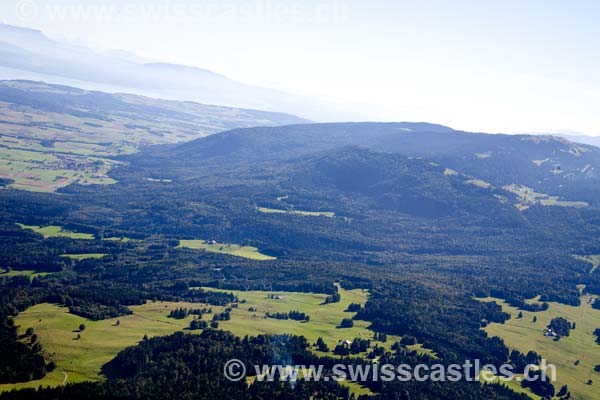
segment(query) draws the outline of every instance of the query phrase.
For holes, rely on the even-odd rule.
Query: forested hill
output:
[[[444,167],[420,158],[410,158],[402,155],[376,152],[356,147],[345,147],[338,149],[306,156],[290,162],[289,185],[303,191],[321,191],[325,193],[337,192],[347,196],[364,197],[371,208],[385,210],[392,210],[423,217],[438,217],[463,214],[486,215],[494,214],[496,221],[503,216],[514,221],[518,211],[509,204],[509,198],[515,197],[504,191],[482,184],[463,174],[448,174]]]
[[[259,160],[280,160],[304,154],[351,145],[382,152],[398,153],[406,156],[426,158],[450,169],[476,177],[498,187],[514,185],[511,190],[531,199],[558,196],[563,200],[597,203],[600,198],[600,148],[571,142],[565,139],[553,136],[482,134],[457,131],[443,126],[423,123],[336,123],[238,129],[183,144],[162,154],[164,158],[176,159],[189,166],[199,162],[217,165],[226,159],[227,163],[248,162]],[[530,188],[534,193],[527,194]]]

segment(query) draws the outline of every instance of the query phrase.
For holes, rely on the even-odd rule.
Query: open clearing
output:
[[[582,256],[575,255],[574,257],[580,260],[590,263],[592,266],[589,273],[591,274],[595,272],[598,268],[600,265],[600,255],[596,255]]]
[[[479,299],[481,301],[494,301],[502,306],[503,310],[511,314],[512,318],[504,324],[493,323],[486,327],[485,331],[491,336],[501,337],[509,348],[518,350],[525,354],[531,350],[536,351],[550,363],[557,366],[557,381],[554,385],[557,391],[562,385],[567,384],[572,394],[572,399],[600,399],[600,374],[593,371],[594,367],[600,363],[600,346],[596,343],[593,331],[600,327],[600,311],[592,308],[587,297],[582,297],[582,305],[576,307],[550,302],[548,310],[536,313],[519,310],[510,306],[501,300],[493,298]],[[570,336],[561,338],[558,342],[549,337],[543,336],[543,330],[555,317],[563,317],[570,321],[576,323],[576,329],[571,331]],[[523,318],[517,319],[518,312],[523,312]],[[586,384],[589,379],[593,379],[593,385]],[[537,316],[537,322],[533,323],[533,316]],[[578,359],[580,364],[575,365]]]
[[[225,244],[203,240],[181,240],[177,248],[186,248],[200,250],[204,250],[212,253],[225,254],[240,257],[256,260],[266,261],[269,260],[274,260],[277,258],[260,253],[256,247],[248,246],[243,246],[232,244]]]
[[[67,230],[60,226],[48,226],[44,227],[27,225],[21,224],[17,224],[23,229],[27,229],[32,230],[37,233],[41,234],[45,239],[53,237],[67,237],[73,239],[79,239],[92,240],[95,238],[94,235],[86,233],[79,233]]]
[[[242,337],[246,335],[287,333],[305,336],[312,344],[321,336],[331,350],[342,340],[358,338],[373,339],[373,332],[368,330],[369,322],[363,321],[354,321],[354,327],[342,329],[337,328],[343,318],[351,317],[356,314],[345,311],[351,303],[365,304],[368,296],[368,292],[358,289],[347,291],[340,289],[341,301],[337,303],[323,304],[326,296],[321,294],[268,292],[260,291],[243,292],[237,291],[222,291],[234,293],[240,300],[246,300],[245,304],[239,304],[238,308],[231,309],[231,321],[219,321],[220,327]],[[264,313],[288,312],[293,310],[302,311],[311,317],[308,323],[291,320],[279,320],[271,318],[264,318]],[[389,336],[387,344],[389,346],[401,338]],[[275,294],[276,298],[272,299],[267,296]],[[257,311],[250,312],[248,308],[255,308]]]
[[[99,259],[106,256],[108,254],[94,253],[87,253],[85,254],[64,254],[60,256],[63,257],[67,257],[73,260],[80,261],[78,260],[89,259]]]
[[[30,278],[30,280],[31,280],[36,277],[42,277],[51,274],[51,272],[40,272],[33,270],[9,270],[2,268],[0,268],[0,278],[5,277],[26,276]]]
[[[334,212],[309,211],[291,210],[277,209],[262,207],[258,207],[257,210],[262,213],[273,214],[284,214],[304,216],[312,216],[332,218],[336,216]]]
[[[557,196],[553,196],[546,194],[536,192],[531,188],[521,185],[521,186],[514,184],[504,186],[503,189],[516,195],[519,201],[515,206],[517,208],[521,211],[527,210],[531,206],[537,204],[545,206],[558,206],[563,207],[584,208],[589,206],[589,203],[577,201],[563,201]]]
[[[114,358],[119,351],[140,341],[145,336],[167,335],[187,328],[193,317],[189,316],[180,320],[166,317],[175,308],[212,308],[213,313],[222,312],[224,308],[198,303],[148,302],[144,305],[128,307],[133,311],[132,315],[101,321],[92,321],[69,313],[67,308],[45,303],[31,307],[17,316],[15,320],[21,335],[27,328],[32,327],[44,349],[48,359],[53,359],[57,365],[57,369],[40,380],[25,383],[0,385],[0,392],[14,388],[36,388],[40,385],[57,386],[62,384],[67,373],[69,383],[101,379],[100,372],[102,365]],[[369,322],[355,320],[354,327],[346,329],[337,328],[341,319],[351,317],[355,314],[345,311],[350,303],[365,304],[369,292],[360,289],[348,290],[340,289],[341,301],[337,303],[323,304],[327,296],[323,294],[254,291],[250,292],[232,291],[241,300],[247,300],[231,310],[231,321],[219,321],[219,329],[228,330],[239,336],[249,335],[289,333],[306,336],[312,344],[319,337],[323,337],[330,349],[329,356],[340,340],[351,340],[356,337],[373,339],[373,332],[367,329]],[[265,312],[289,312],[294,309],[310,315],[310,322],[302,322],[291,320],[280,320],[264,317]],[[399,337],[389,336],[386,343],[377,343],[388,349]],[[86,327],[78,340],[77,329],[82,322]],[[432,353],[418,345],[411,348],[423,353]],[[366,390],[358,385],[349,384],[355,390]],[[212,320],[212,314],[204,315],[204,320]],[[251,306],[257,311],[248,311]]]
[[[124,243],[126,243],[132,240],[132,239],[125,237],[106,237],[102,239],[106,241],[118,241]]]

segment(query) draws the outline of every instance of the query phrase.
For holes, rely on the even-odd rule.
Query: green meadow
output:
[[[511,184],[503,187],[503,189],[517,195],[519,202],[514,206],[522,211],[527,210],[531,205],[540,204],[544,206],[556,206],[565,207],[584,208],[589,206],[589,203],[577,201],[561,201],[558,196],[552,196],[542,193],[537,193],[531,188],[521,185]]]
[[[579,256],[578,255],[574,256],[574,257],[580,260],[590,263],[592,267],[591,268],[589,272],[590,274],[595,272],[598,268],[600,265],[600,255]]]
[[[41,277],[46,276],[50,274],[49,272],[38,272],[34,270],[9,270],[2,268],[0,268],[0,278],[4,277],[8,277],[25,276],[30,278],[30,280],[31,280],[36,277]]]
[[[118,241],[124,243],[126,243],[132,240],[132,239],[125,237],[106,237],[102,239],[106,241]]]
[[[373,339],[373,332],[368,329],[369,322],[356,320],[352,328],[338,328],[342,319],[351,317],[356,314],[345,311],[351,303],[365,304],[369,293],[361,289],[347,290],[340,289],[341,301],[337,303],[323,304],[326,298],[324,294],[298,293],[288,292],[284,293],[257,291],[246,292],[236,291],[223,291],[232,293],[246,302],[231,310],[231,321],[220,321],[220,327],[239,336],[262,334],[288,333],[305,336],[312,344],[321,336],[332,351],[340,341],[358,338]],[[291,320],[279,320],[265,317],[265,313],[289,312],[293,310],[300,311],[310,316],[310,322],[303,322]],[[388,346],[401,338],[390,336],[387,343]],[[257,311],[249,311],[250,307]],[[268,297],[275,294],[275,298]]]
[[[65,257],[78,261],[85,259],[99,259],[106,256],[108,254],[94,253],[87,253],[85,254],[65,254],[61,255],[61,257]]]
[[[36,305],[19,314],[14,320],[22,335],[28,327],[32,327],[44,349],[47,359],[56,361],[57,369],[42,379],[25,383],[0,385],[0,392],[16,388],[36,388],[40,386],[56,386],[60,384],[102,379],[100,372],[102,366],[116,356],[119,351],[140,341],[145,336],[166,335],[186,329],[194,317],[190,316],[180,320],[167,317],[170,311],[177,308],[211,308],[214,313],[223,312],[224,307],[178,302],[148,302],[143,305],[129,307],[134,314],[108,320],[92,321],[69,313],[66,307],[46,303]],[[359,338],[373,339],[373,332],[368,329],[369,322],[355,320],[353,328],[338,328],[342,319],[353,317],[355,313],[345,311],[351,303],[365,304],[369,292],[361,289],[349,290],[340,289],[341,301],[337,303],[324,304],[327,296],[323,294],[255,291],[248,292],[232,291],[242,301],[231,312],[231,321],[219,321],[219,329],[228,330],[239,336],[249,335],[290,333],[305,336],[313,344],[319,336],[323,338],[330,348],[329,356],[340,341]],[[288,312],[293,310],[304,312],[310,316],[310,322],[265,318],[265,312]],[[387,343],[376,343],[389,349],[391,345],[401,338],[389,335]],[[352,390],[365,394],[367,390],[354,383],[348,383]],[[418,345],[411,349],[424,353],[432,353]],[[80,324],[87,326],[83,332],[77,332]],[[206,321],[213,319],[211,314],[203,316]]]
[[[243,246],[232,244],[210,243],[209,241],[201,240],[181,240],[179,244],[178,248],[187,248],[191,249],[202,250],[213,253],[224,254],[240,257],[256,260],[266,261],[267,260],[274,260],[277,258],[260,253],[256,247],[248,246]]]
[[[304,216],[315,216],[319,217],[320,216],[330,218],[336,217],[334,212],[310,211],[290,210],[277,209],[262,207],[258,207],[257,210],[262,213],[271,214],[284,214]]]
[[[514,379],[506,382],[502,382],[498,377],[493,377],[491,376],[487,377],[487,380],[480,376],[480,383],[500,383],[517,393],[521,393],[525,394],[529,397],[534,400],[542,400],[541,396],[537,396],[528,389],[522,387],[520,381],[517,379],[523,379],[522,375],[517,374]],[[559,390],[560,388],[556,389]]]
[[[557,382],[553,384],[558,391],[562,385],[567,384],[573,399],[600,399],[600,374],[593,371],[594,367],[600,364],[600,346],[596,343],[593,331],[600,327],[600,310],[592,309],[587,296],[582,298],[582,304],[576,307],[550,302],[548,310],[536,313],[519,310],[498,299],[493,298],[479,299],[481,301],[494,301],[502,306],[503,310],[511,314],[512,318],[503,324],[492,323],[484,329],[491,336],[497,336],[503,339],[508,348],[515,349],[525,354],[531,350],[536,351],[551,364],[557,366]],[[557,341],[543,335],[543,330],[555,317],[563,317],[570,321],[576,323],[576,329],[570,331],[570,336],[564,337]],[[519,312],[523,312],[523,318],[517,318]],[[594,381],[592,385],[586,384],[590,379]],[[533,316],[537,316],[537,321],[533,322]]]
[[[112,184],[116,181],[106,176],[111,167],[117,163],[112,160],[90,156],[94,150],[87,151],[90,154],[63,154],[44,148],[37,149],[33,143],[26,143],[22,145],[27,149],[14,148],[14,143],[6,148],[0,148],[0,177],[15,180],[9,186],[18,189],[40,192],[50,192],[73,183],[78,183],[83,185],[96,184]],[[5,137],[0,137],[0,145],[5,143]]]
[[[92,240],[95,238],[94,235],[86,233],[79,233],[67,230],[60,226],[45,226],[47,227],[25,225],[23,224],[17,224],[23,229],[27,229],[32,230],[37,233],[41,234],[45,239],[53,237],[67,237],[73,239],[79,239]]]
[[[56,361],[57,369],[40,380],[25,383],[0,385],[0,391],[9,390],[13,388],[36,388],[40,386],[56,386],[62,383],[66,374],[68,383],[79,382],[87,380],[98,380],[101,366],[111,360],[119,351],[140,341],[146,333],[148,336],[167,335],[185,328],[190,322],[166,318],[168,310],[184,305],[175,303],[150,303],[137,307],[132,307],[134,314],[114,319],[93,321],[68,313],[68,309],[57,305],[44,303],[32,307],[17,316],[15,320],[21,335],[27,328],[32,327],[44,349],[47,358]],[[87,328],[80,334],[81,338],[77,339],[77,329],[82,322]]]

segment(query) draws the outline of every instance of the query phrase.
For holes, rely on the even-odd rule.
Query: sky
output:
[[[138,0],[1,0],[0,5],[0,22],[41,29],[48,36],[88,46],[98,50],[122,49],[149,59],[206,68],[238,81],[329,100],[341,104],[361,120],[434,122],[460,129],[493,133],[566,132],[600,135],[600,1],[428,0]]]

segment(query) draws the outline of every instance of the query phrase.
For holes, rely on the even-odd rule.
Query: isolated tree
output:
[[[324,341],[322,337],[319,337],[316,342],[316,344],[315,344],[318,350],[324,352],[328,352],[329,350],[329,349],[327,345]]]
[[[79,330],[82,331],[84,331],[86,327],[84,324],[80,324],[79,326]]]
[[[568,391],[568,389],[567,385],[563,385],[559,391],[557,395],[558,397],[562,397],[566,395]]]
[[[56,363],[54,361],[50,361],[46,366],[46,368],[47,372],[51,372],[55,370],[56,366]]]
[[[407,346],[414,345],[418,343],[416,338],[413,336],[404,336],[401,340],[401,344],[405,346]]]
[[[342,328],[352,328],[354,324],[353,325],[353,320],[349,318],[343,318],[340,324],[341,329]]]

